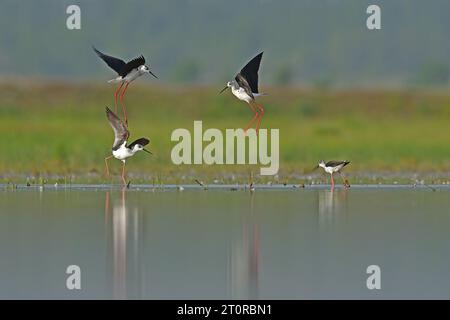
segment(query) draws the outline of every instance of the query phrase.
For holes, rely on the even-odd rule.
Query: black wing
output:
[[[255,93],[259,93],[258,88],[258,72],[260,65],[263,53],[264,52],[261,52],[249,62],[248,61],[247,65],[242,68],[238,75],[240,75],[247,80],[248,84],[250,87],[252,92]]]
[[[129,136],[129,132],[126,126],[120,118],[113,112],[107,107],[106,106],[106,111],[107,117],[111,126],[114,130],[115,138],[112,149],[116,150],[125,142],[126,142]]]
[[[142,146],[145,146],[150,142],[149,139],[145,138],[140,138],[136,140],[131,143],[131,144],[127,147],[131,149],[135,146],[134,145],[138,144]]]
[[[101,59],[111,68],[119,74],[120,70],[127,64],[122,60],[111,56],[109,56],[103,53],[98,50],[93,46],[92,48]]]
[[[136,69],[140,66],[145,64],[145,59],[141,54],[141,56],[132,60],[125,64],[119,72],[119,75],[123,77],[125,76],[134,69]]]
[[[336,167],[340,165],[341,165],[345,166],[350,163],[350,161],[329,161],[325,164],[327,168],[328,167]]]
[[[236,82],[238,83],[240,87],[244,89],[247,94],[253,99],[254,99],[254,97],[252,91],[253,91],[248,82],[240,73],[238,73],[235,78]]]

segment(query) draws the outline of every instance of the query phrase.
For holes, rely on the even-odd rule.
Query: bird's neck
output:
[[[128,147],[127,145],[127,141],[125,141],[120,147],[120,149],[125,149],[126,151],[127,152],[132,155],[134,154],[133,149]]]
[[[235,94],[237,94],[239,91],[239,87],[234,85],[231,86],[231,91]]]
[[[133,155],[140,150],[132,148],[127,148],[130,153],[131,154]]]

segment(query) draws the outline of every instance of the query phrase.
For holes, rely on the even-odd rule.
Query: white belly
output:
[[[129,83],[133,81],[137,78],[141,76],[143,74],[136,69],[134,69],[124,78],[124,82],[125,81]]]
[[[344,165],[338,165],[340,166],[332,167],[327,167],[326,166],[325,171],[330,174],[335,173],[341,170],[343,166]]]
[[[233,95],[234,95],[240,100],[244,101],[248,103],[250,103],[253,99],[247,94],[243,88],[235,89],[233,87],[231,88]]]
[[[124,161],[127,158],[132,156],[133,155],[129,149],[127,148],[126,147],[126,142],[123,144],[122,144],[120,148],[116,150],[113,150],[112,153],[113,155],[116,159]]]
[[[324,168],[325,172],[326,172],[330,174],[334,173],[333,168],[331,167],[326,167]]]

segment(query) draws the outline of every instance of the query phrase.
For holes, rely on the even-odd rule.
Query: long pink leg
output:
[[[333,191],[334,187],[334,183],[333,174],[331,174],[331,188]]]
[[[125,177],[125,162],[123,162],[122,171],[122,179],[125,187],[127,185]]]
[[[118,89],[116,91],[114,95],[115,103],[115,110],[114,108],[116,115],[117,113],[117,97],[123,85],[123,82],[122,82]]]
[[[120,100],[122,107],[124,116],[124,120],[127,126],[128,126],[127,116],[126,109],[123,103],[123,97],[125,93],[125,91],[126,91],[129,84],[129,83],[128,81],[124,89],[121,94],[120,99]]]
[[[259,130],[260,124],[262,117],[264,114],[264,107],[262,105],[258,104],[256,104],[259,109],[260,113],[259,111],[259,116],[258,121],[256,127],[256,131],[258,134]]]
[[[106,174],[109,178],[109,176],[110,174],[108,164],[108,160],[113,157],[112,155],[105,158]]]
[[[248,103],[248,104],[252,110],[255,114],[253,118],[244,130],[245,134],[249,128],[257,118],[259,114],[258,113],[254,106],[250,103]]]

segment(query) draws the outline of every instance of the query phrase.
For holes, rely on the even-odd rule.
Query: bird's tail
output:
[[[254,93],[252,94],[256,97],[262,96],[266,96],[269,94],[265,93]]]
[[[118,83],[122,81],[122,77],[118,77],[113,79],[112,79],[107,82],[109,83]]]

